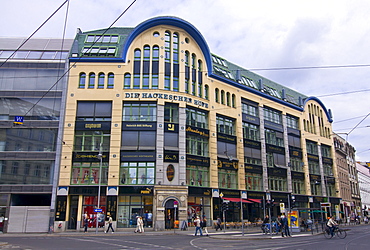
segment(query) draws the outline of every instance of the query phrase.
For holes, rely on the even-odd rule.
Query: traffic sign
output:
[[[94,209],[94,212],[102,212],[102,209]]]

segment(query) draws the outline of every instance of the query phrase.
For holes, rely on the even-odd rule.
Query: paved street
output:
[[[91,250],[100,249],[180,249],[188,250],[193,249],[236,249],[300,249],[304,250],[313,249],[338,250],[344,249],[349,250],[356,250],[369,249],[368,239],[370,230],[370,225],[361,225],[357,226],[342,226],[348,229],[348,236],[344,239],[335,238],[326,240],[322,234],[297,233],[291,238],[283,238],[279,235],[271,237],[263,235],[259,232],[246,232],[243,237],[240,231],[216,232],[212,229],[210,230],[210,236],[196,237],[193,236],[193,230],[189,231],[167,231],[161,232],[149,231],[142,234],[134,234],[132,230],[110,234],[90,232],[86,234],[73,232],[48,234],[8,234],[0,235],[0,249],[44,250],[49,249],[87,249]]]

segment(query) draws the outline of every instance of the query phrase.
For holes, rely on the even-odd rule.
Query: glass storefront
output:
[[[93,210],[97,207],[98,203],[98,197],[96,196],[84,196],[83,199],[83,212],[82,216],[85,214],[87,214],[89,221],[88,227],[91,228],[96,228],[96,222],[97,224],[96,218],[98,221],[98,226],[99,228],[103,228],[105,224],[106,204],[106,196],[101,196],[100,199],[100,208],[102,209],[102,213],[99,213],[99,216],[97,216],[97,213]],[[81,223],[81,228],[83,227],[83,223]]]
[[[117,225],[118,228],[123,228],[136,227],[137,216],[142,216],[144,223],[144,227],[153,227],[153,196],[126,195],[118,196],[118,202]]]

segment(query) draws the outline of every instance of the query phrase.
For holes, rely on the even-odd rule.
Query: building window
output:
[[[235,108],[236,108],[236,98],[235,94],[232,94],[232,107]]]
[[[268,108],[265,107],[264,110],[264,119],[271,122],[279,124],[282,124],[282,115],[280,111],[275,110]]]
[[[208,187],[209,187],[209,167],[191,165],[187,165],[186,170],[186,184],[189,186]]]
[[[134,103],[127,102],[129,103],[124,103],[123,108],[123,121],[156,121],[156,104],[154,103],[146,103],[132,102]]]
[[[305,189],[305,184],[304,180],[298,179],[292,179],[292,192],[295,194],[306,194]]]
[[[269,185],[269,189],[273,191],[287,191],[287,182],[286,178],[274,176],[270,176],[268,177]]]
[[[318,155],[318,147],[316,143],[317,142],[306,141],[306,143],[307,153],[315,155]]]
[[[237,180],[237,171],[231,170],[219,169],[218,174],[218,187],[220,188],[233,189],[237,189],[238,185]]]
[[[215,100],[218,104],[220,101],[219,90],[217,87],[215,90]]]
[[[78,101],[77,106],[77,112],[76,119],[80,121],[109,121],[111,120],[112,108],[112,103],[110,102],[105,102],[83,101]]]
[[[331,147],[323,145],[321,145],[321,153],[323,157],[331,158]]]
[[[299,118],[288,115],[286,116],[287,126],[287,127],[299,130]]]
[[[260,135],[259,126],[252,124],[244,122],[243,123],[243,138],[256,141],[259,141]]]
[[[204,87],[204,98],[207,100],[209,100],[209,87],[210,86],[206,85]]]
[[[110,147],[110,132],[108,131],[76,131],[75,134],[74,150],[77,151],[99,151],[100,149],[100,145],[102,145],[103,152],[104,151],[109,151]]]
[[[217,131],[219,133],[221,133],[231,135],[235,135],[235,121],[232,119],[224,117],[218,116],[216,117]]]
[[[209,143],[207,138],[200,137],[196,136],[188,135],[186,137],[186,153],[188,154],[201,156],[206,157],[208,157],[209,153]]]
[[[103,73],[99,73],[98,80],[98,89],[100,89],[104,88],[105,80],[105,74]]]
[[[299,172],[304,172],[303,167],[304,165],[302,159],[294,157],[291,157],[290,160],[290,164],[291,170]]]
[[[314,180],[311,180],[310,184],[311,190],[311,194],[314,195],[321,196],[322,194],[321,186],[321,182],[318,182]]]
[[[89,81],[88,88],[94,88],[95,86],[95,74],[94,73],[90,73],[89,76]]]
[[[179,41],[178,43],[179,38],[177,33],[174,33],[173,36],[173,63],[178,63],[179,61],[179,57],[178,53],[179,49]]]
[[[269,129],[266,129],[265,127],[265,139],[267,144],[269,144],[277,146],[284,147],[284,144],[283,133]]]
[[[165,34],[165,62],[170,63],[171,58],[170,54],[171,48],[171,35],[169,31],[166,31]]]
[[[319,162],[314,161],[310,161],[309,159],[308,163],[309,169],[309,173],[312,174],[320,175],[320,171]]]
[[[123,185],[154,185],[155,183],[155,163],[153,162],[123,162],[121,163],[120,174],[120,184]]]
[[[221,104],[225,104],[225,94],[224,90],[221,90]]]
[[[258,117],[258,107],[256,106],[244,103],[242,103],[242,113],[247,114],[251,116]]]
[[[129,73],[125,73],[124,78],[124,89],[130,89],[131,87],[131,74]]]
[[[77,88],[85,88],[86,80],[86,74],[84,73],[80,73],[79,83],[79,87]]]
[[[114,87],[114,75],[113,73],[109,73],[108,75],[108,79],[107,88],[109,89],[113,89]]]
[[[126,195],[124,196],[118,196],[118,201],[117,224],[117,228],[123,228],[136,227],[137,216],[141,216],[145,218],[145,222],[148,227],[153,227],[153,195]]]
[[[165,122],[174,123],[179,123],[179,110],[178,105],[169,103],[166,103],[164,107],[164,120]]]
[[[72,168],[72,173],[71,184],[81,185],[98,185],[99,183],[99,175],[100,163],[97,159],[97,162],[74,162]],[[106,162],[103,162],[102,169],[101,180],[101,184],[107,184],[108,174],[108,167]]]
[[[262,174],[252,173],[250,173],[246,172],[245,179],[246,190],[261,191],[263,190]]]
[[[196,109],[192,109],[188,107],[187,109],[186,107],[186,125],[188,125],[201,128],[208,129],[208,113],[205,111],[200,110]]]

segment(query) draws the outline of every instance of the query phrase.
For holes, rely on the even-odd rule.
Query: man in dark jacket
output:
[[[289,228],[288,221],[287,217],[284,215],[281,216],[282,232],[282,237],[284,237],[284,233],[287,238],[288,236],[291,237],[291,236]]]

